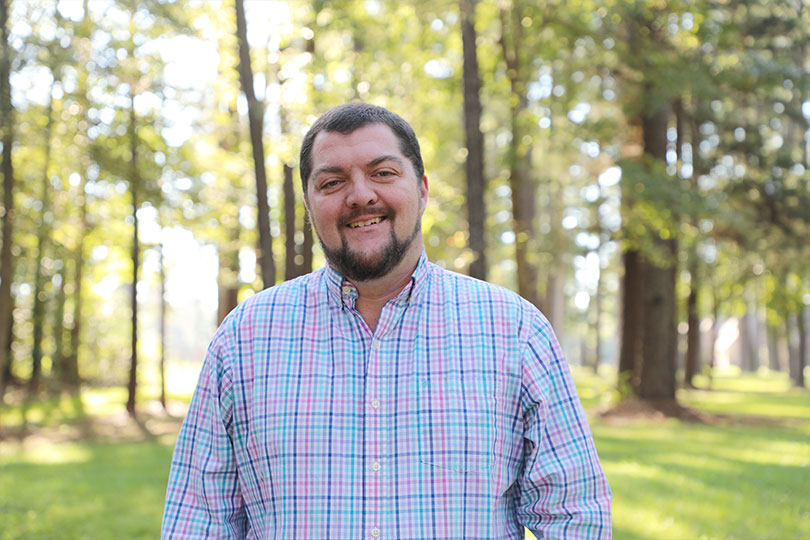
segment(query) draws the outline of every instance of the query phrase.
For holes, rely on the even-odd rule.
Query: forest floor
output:
[[[754,374],[727,373],[714,377],[710,390],[705,380],[698,380],[700,390],[678,390],[678,410],[632,400],[615,406],[615,376],[574,368],[574,377],[590,421],[596,446],[613,492],[614,539],[621,540],[692,540],[702,538],[741,540],[810,538],[810,391],[791,388],[784,374],[765,372]],[[91,540],[157,538],[172,449],[190,395],[171,395],[166,412],[155,399],[141,399],[134,420],[123,408],[127,396],[123,388],[86,388],[79,397],[64,396],[27,403],[20,394],[11,396],[18,403],[0,407],[0,494],[0,540],[93,539]]]

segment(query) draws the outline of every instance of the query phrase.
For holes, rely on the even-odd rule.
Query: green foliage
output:
[[[478,2],[476,13],[487,184],[485,221],[492,282],[516,287],[515,241],[528,235],[528,260],[538,267],[538,293],[550,276],[562,278],[566,302],[580,292],[595,293],[595,269],[583,270],[587,256],[597,253],[603,282],[619,284],[622,248],[639,248],[651,261],[687,266],[702,288],[700,315],[738,316],[755,288],[773,326],[782,324],[810,302],[810,186],[807,142],[810,90],[810,10],[800,4],[760,0],[742,3],[679,1],[578,0],[567,2]],[[58,365],[56,338],[81,323],[78,347],[81,371],[90,378],[117,381],[123,377],[130,324],[124,306],[132,273],[129,251],[134,210],[152,230],[141,235],[145,250],[152,250],[170,228],[188,229],[197,241],[215,247],[220,266],[219,283],[241,288],[241,298],[261,287],[250,263],[257,237],[250,148],[245,111],[236,70],[235,21],[231,1],[152,0],[97,3],[42,1],[16,0],[12,4],[13,83],[17,141],[14,150],[16,188],[14,373],[24,379],[30,371],[34,283],[38,270],[45,276],[46,318],[55,316],[59,279],[66,283],[64,331],[46,328],[43,344],[45,367]],[[282,166],[294,164],[302,135],[317,115],[336,104],[357,98],[390,107],[412,123],[420,137],[432,192],[422,227],[430,259],[463,272],[471,259],[466,233],[461,45],[457,3],[342,0],[335,2],[248,2],[248,22],[255,87],[263,99],[271,227],[280,268],[283,254]],[[537,194],[531,234],[515,235],[509,171],[514,159],[531,154],[527,175]],[[638,117],[665,105],[674,112],[668,126],[666,163],[644,160]],[[173,54],[190,43],[200,70],[216,65],[215,75],[204,80],[177,77]],[[569,331],[586,342],[593,342],[593,308],[569,310]],[[51,210],[42,207],[47,102],[54,108],[49,175]],[[610,327],[619,327],[618,286],[604,290],[604,313]],[[296,250],[303,248],[303,207],[298,187]],[[501,44],[515,42],[515,73],[510,72]],[[661,248],[661,240],[677,239],[681,251],[673,256]],[[38,269],[37,237],[45,230],[48,242]],[[76,298],[78,261],[84,261],[82,298]],[[608,184],[601,174],[620,167],[621,182]],[[526,102],[513,131],[510,105]],[[145,264],[142,282],[156,282],[155,267]],[[190,117],[190,135],[171,136]],[[84,305],[79,322],[70,320],[78,304]],[[156,331],[150,327],[140,337],[152,340]],[[142,310],[155,311],[153,301],[143,301]],[[685,295],[689,287],[684,277],[678,290]],[[316,267],[324,262],[316,246]]]

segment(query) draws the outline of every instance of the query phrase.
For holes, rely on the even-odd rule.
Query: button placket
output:
[[[372,538],[378,539],[381,535],[379,518],[385,510],[382,506],[385,493],[385,484],[382,469],[383,459],[385,455],[385,432],[381,415],[379,414],[380,400],[383,390],[386,370],[385,359],[381,340],[378,336],[384,330],[379,324],[369,346],[366,385],[367,402],[371,407],[367,409],[366,422],[366,452],[369,459],[367,463],[367,485],[370,496],[369,505],[368,524],[373,526],[371,533]]]

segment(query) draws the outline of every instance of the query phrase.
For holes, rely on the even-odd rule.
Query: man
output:
[[[334,108],[316,121],[304,139],[299,162],[306,204],[329,266],[323,269],[263,291],[238,306],[221,325],[212,342],[174,453],[163,522],[163,538],[404,539],[522,539],[525,525],[540,538],[601,539],[610,537],[610,494],[571,376],[548,322],[533,306],[507,290],[444,270],[428,262],[423,247],[420,224],[429,192],[416,134],[402,118],[384,109],[359,102]]]

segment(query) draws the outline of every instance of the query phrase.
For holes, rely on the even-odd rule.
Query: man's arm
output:
[[[222,327],[209,348],[189,410],[181,428],[173,456],[166,497],[161,535],[161,539],[241,539],[246,537],[248,525],[239,480],[231,436],[233,417],[233,393],[231,372],[226,366],[227,347]]]
[[[611,538],[611,493],[597,455],[590,430],[569,370],[549,323],[539,313],[534,318],[528,339],[524,342],[522,356],[522,384],[521,403],[524,414],[524,468],[520,481],[521,492],[519,510],[520,522],[545,540],[558,539],[602,540]]]

